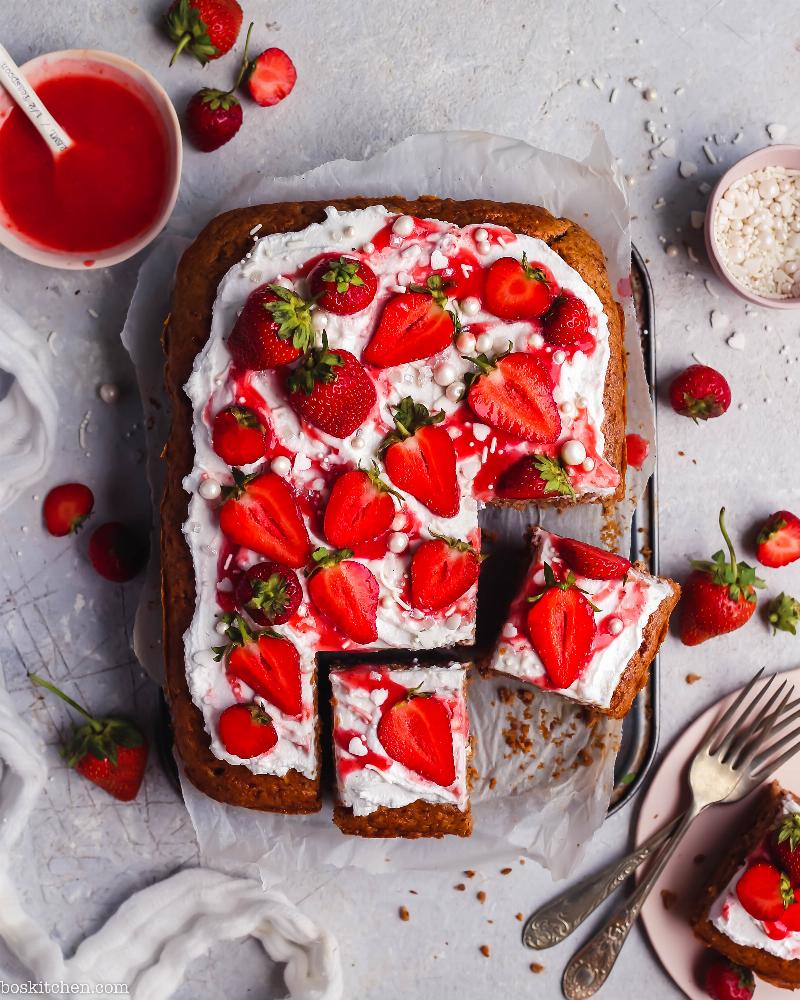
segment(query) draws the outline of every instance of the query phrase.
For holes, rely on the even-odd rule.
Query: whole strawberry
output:
[[[247,49],[253,25],[251,23],[246,37],[244,55],[238,76],[231,90],[224,91],[214,88],[202,88],[191,97],[187,105],[185,115],[186,133],[193,144],[198,150],[206,152],[215,150],[231,140],[241,127],[243,119],[242,107],[234,92],[240,84],[247,65]]]
[[[693,571],[688,578],[683,589],[680,639],[686,645],[696,645],[709,639],[735,630],[743,626],[753,615],[757,602],[756,589],[765,587],[764,581],[757,577],[755,569],[746,563],[738,561],[724,522],[725,508],[721,508],[719,518],[720,529],[727,546],[729,559],[721,549],[714,554],[711,561],[692,560]]]
[[[720,956],[716,956],[707,969],[704,980],[704,984],[707,994],[714,1000],[750,1000],[755,990],[755,983],[752,971],[742,966],[737,965]]]
[[[165,16],[165,27],[168,35],[176,44],[170,63],[171,67],[182,51],[192,54],[203,65],[226,54],[236,42],[243,19],[243,12],[237,0],[174,0]]]
[[[721,416],[729,408],[731,401],[730,385],[722,374],[709,366],[696,364],[688,367],[673,380],[670,387],[670,400],[673,408],[678,414],[692,418],[695,422]]]
[[[92,491],[86,486],[80,483],[68,483],[57,486],[50,490],[45,498],[43,508],[43,516],[45,527],[50,534],[59,537],[78,532],[93,510],[94,498]]]
[[[68,765],[118,800],[131,801],[136,797],[142,782],[146,764],[148,749],[145,738],[137,726],[127,720],[115,717],[96,718],[51,683],[35,674],[29,674],[31,681],[55,694],[87,720],[82,725],[73,727],[73,732],[62,753]]]
[[[783,816],[776,832],[773,847],[773,852],[776,862],[788,877],[794,887],[800,886],[800,814],[788,813]]]

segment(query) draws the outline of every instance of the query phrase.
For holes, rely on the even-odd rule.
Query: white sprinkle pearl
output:
[[[479,353],[483,353],[491,349],[493,345],[493,337],[487,333],[482,333],[476,338],[475,346]]]
[[[565,352],[561,350],[558,350],[553,353],[552,357],[554,364],[562,364],[566,361],[566,356]]]
[[[491,244],[487,241],[479,241],[476,245],[479,254],[484,255],[488,255],[491,251]]]
[[[528,339],[528,343],[531,348],[535,349],[539,349],[544,346],[545,341],[543,335],[537,332],[530,335]]]
[[[367,748],[360,737],[355,736],[349,741],[348,750],[351,755],[358,757],[366,756],[368,752]]]
[[[459,628],[461,624],[461,615],[457,614],[451,614],[445,621],[446,627],[450,630],[455,630]]]
[[[326,329],[326,327],[329,321],[329,317],[327,313],[322,310],[315,310],[312,314],[312,329],[316,332],[321,332]]]
[[[206,478],[201,482],[198,490],[199,494],[203,499],[211,501],[218,499],[221,494],[221,485],[216,479],[210,478]]]
[[[560,453],[562,459],[566,465],[574,466],[581,465],[586,458],[586,450],[583,444],[579,441],[575,439],[569,439],[563,445]]]
[[[581,464],[581,468],[586,472],[590,472],[594,470],[595,466],[595,462],[593,458],[587,457]]]
[[[99,386],[98,393],[99,396],[102,401],[107,404],[113,404],[117,402],[120,394],[118,386],[113,383],[104,383]]]
[[[350,444],[353,449],[360,450],[365,447],[365,441],[360,435],[356,435],[350,440]]]
[[[462,382],[454,382],[448,386],[445,393],[447,399],[453,402],[457,402],[461,400],[464,390],[464,386]]]
[[[352,239],[356,235],[356,231],[354,226],[348,225],[343,230],[343,236],[348,239]]]
[[[453,383],[457,376],[457,372],[453,364],[449,362],[442,362],[435,367],[433,375],[434,382],[441,387],[445,387]]]
[[[396,515],[391,524],[391,529],[396,532],[400,531],[404,528],[405,524],[405,516],[401,513]]]
[[[278,456],[271,461],[270,468],[277,475],[283,477],[287,476],[291,471],[292,466],[289,458],[285,456]]]
[[[389,550],[395,554],[399,554],[405,551],[409,543],[408,535],[403,532],[395,532],[389,537],[388,546]]]
[[[489,237],[488,231],[485,228],[481,227],[475,230],[473,234],[476,243],[487,242]]]
[[[607,627],[609,633],[614,636],[620,635],[623,630],[624,625],[621,619],[614,617],[609,620]]]
[[[392,228],[393,233],[402,237],[407,237],[411,235],[414,229],[414,222],[412,217],[405,215],[400,215],[395,221]]]
[[[215,631],[220,635],[226,635],[228,626],[225,621],[221,620],[216,623],[215,627]]]
[[[575,416],[576,411],[573,403],[569,401],[565,401],[559,405],[559,410],[561,414],[567,417]]]
[[[480,310],[481,304],[479,299],[474,296],[468,296],[461,301],[460,306],[462,312],[468,316],[475,316]]]
[[[463,331],[458,337],[456,341],[456,346],[459,351],[468,353],[475,349],[476,343],[475,337],[467,331]]]

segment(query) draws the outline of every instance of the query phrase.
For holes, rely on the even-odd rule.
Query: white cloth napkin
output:
[[[99,931],[83,941],[69,960],[42,926],[23,910],[12,876],[12,852],[48,776],[42,744],[14,709],[6,690],[0,685],[0,914],[0,937],[36,980],[46,982],[127,983],[133,1000],[165,1000],[178,988],[190,963],[218,942],[253,936],[274,962],[286,963],[285,981],[289,991],[287,1000],[340,1000],[343,988],[339,952],[335,939],[308,919],[280,892],[264,890],[258,882],[202,868],[183,870],[136,893],[126,900]]]

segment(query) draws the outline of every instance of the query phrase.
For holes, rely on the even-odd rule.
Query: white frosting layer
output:
[[[609,708],[615,690],[629,661],[640,647],[645,627],[650,617],[671,593],[669,585],[632,567],[624,584],[622,580],[594,580],[576,575],[577,585],[600,611],[595,614],[598,630],[591,656],[583,673],[567,689],[553,689],[550,685],[543,663],[531,645],[527,633],[526,618],[529,607],[527,596],[544,582],[541,565],[561,562],[553,541],[558,537],[538,528],[538,545],[526,580],[510,609],[509,617],[491,662],[492,669],[559,692],[579,702],[603,708]]]
[[[451,729],[456,779],[452,785],[446,788],[426,779],[389,758],[378,737],[377,730],[382,714],[382,706],[388,695],[388,686],[370,691],[348,684],[347,677],[352,671],[330,671],[331,685],[334,698],[334,743],[338,792],[341,802],[352,809],[355,816],[368,815],[379,807],[398,808],[419,800],[440,804],[453,804],[463,811],[468,804],[467,765],[469,742],[466,703],[466,671],[461,665],[453,664],[445,667],[413,667],[401,669],[376,668],[369,672],[376,681],[384,676],[408,689],[419,688],[421,693],[433,693],[444,701],[451,712]],[[360,763],[371,751],[390,763],[388,769],[381,769],[370,763]],[[335,735],[338,730],[356,734],[345,747],[341,746]],[[354,770],[347,770],[352,761],[358,765]]]
[[[711,907],[709,917],[714,927],[735,943],[739,945],[758,948],[782,959],[793,960],[800,959],[800,932],[791,932],[783,939],[773,939],[765,932],[763,923],[749,914],[739,900],[736,891],[736,885],[751,862],[748,858],[738,870]],[[782,808],[783,812],[800,813],[800,805],[792,797],[788,796],[783,799]]]

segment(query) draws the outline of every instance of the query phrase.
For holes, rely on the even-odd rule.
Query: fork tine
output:
[[[769,693],[772,685],[776,680],[776,675],[770,675],[755,693],[749,703],[745,703],[737,714],[729,723],[725,735],[720,737],[709,751],[711,755],[717,756],[724,760],[728,755],[733,740],[748,728],[753,728],[756,724],[756,710],[763,698]],[[771,705],[771,701],[766,704]]]
[[[722,732],[727,722],[738,709],[749,694],[753,687],[761,677],[765,668],[762,666],[743,689],[735,700],[725,711],[718,721],[711,727],[699,749],[699,751],[709,750],[714,741]]]
[[[800,740],[790,747],[779,757],[766,763],[757,770],[752,773],[753,779],[759,781],[763,780],[776,771],[796,754],[800,751]],[[793,735],[800,735],[800,729],[797,729]]]
[[[800,727],[796,727],[793,731],[763,750],[753,757],[752,763],[754,771],[762,768],[768,760],[785,747],[789,746],[795,740],[800,736]]]
[[[781,693],[786,688],[788,683],[785,679],[762,710],[761,716],[751,730],[745,730],[739,734],[726,755],[726,760],[736,771],[748,763],[763,746],[765,741],[783,727],[786,706],[794,693],[794,689],[790,684],[782,699],[774,711],[770,710]]]

